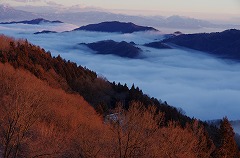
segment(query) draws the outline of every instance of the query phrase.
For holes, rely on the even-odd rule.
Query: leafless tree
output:
[[[123,158],[132,157],[149,157],[151,154],[149,150],[152,145],[151,143],[153,135],[156,133],[159,127],[158,124],[163,118],[162,113],[156,113],[156,108],[153,107],[145,108],[144,105],[138,102],[132,102],[128,111],[123,110],[120,105],[116,108],[116,118],[111,122],[112,126],[113,138],[113,154],[117,157]]]
[[[34,82],[28,76],[27,72],[25,77],[19,76],[19,71],[12,70],[6,67],[2,66],[0,72],[1,70],[0,77],[0,86],[1,92],[0,96],[1,108],[1,115],[0,122],[1,126],[0,130],[1,134],[1,140],[3,147],[3,154],[2,154],[4,158],[13,157],[19,157],[21,149],[23,149],[27,140],[31,134],[31,128],[38,118],[40,112],[43,112],[43,109],[41,109],[46,102],[48,97],[47,93],[41,86],[37,81],[33,84],[28,84]]]

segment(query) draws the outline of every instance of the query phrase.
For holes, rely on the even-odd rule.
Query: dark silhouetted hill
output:
[[[82,30],[89,31],[106,32],[112,32],[127,33],[131,33],[141,31],[159,31],[151,27],[142,26],[136,25],[133,23],[129,23],[114,21],[110,21],[112,22],[104,22],[96,24],[92,24],[80,27],[81,28],[74,29],[74,31]]]
[[[168,42],[173,43],[177,45],[197,50],[207,52],[210,54],[215,55],[219,57],[224,58],[236,60],[240,60],[240,30],[233,29],[227,30],[226,30],[222,32],[209,33],[189,34],[184,34],[167,39],[162,42]]]
[[[142,50],[134,45],[135,44],[125,42],[125,41],[120,42],[116,42],[112,40],[106,40],[104,41],[100,41],[95,43],[91,43],[85,44],[83,44],[89,47],[89,48],[95,51],[100,54],[111,54],[116,55],[122,57],[135,58],[139,57],[139,55],[141,51]]]
[[[54,33],[58,33],[55,31],[44,30],[42,31],[36,32],[33,34],[45,34]]]
[[[23,24],[30,24],[37,25],[43,23],[63,23],[63,22],[56,20],[58,21],[50,21],[42,18],[38,18],[38,19],[29,20],[19,21],[5,22],[0,23],[1,24],[20,24],[18,23]]]

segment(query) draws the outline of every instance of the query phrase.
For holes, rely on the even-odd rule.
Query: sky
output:
[[[224,18],[226,19],[230,17],[233,18],[240,17],[240,0],[150,0],[146,1],[134,0],[123,0],[119,1],[115,0],[60,0],[0,0],[1,3],[5,3],[9,4],[13,6],[26,5],[34,5],[38,6],[43,5],[49,5],[57,7],[63,6],[68,7],[77,5],[84,8],[84,7],[104,9],[110,10],[127,13],[143,14],[144,15],[148,14],[157,15],[179,14],[187,16],[197,16],[203,18]]]

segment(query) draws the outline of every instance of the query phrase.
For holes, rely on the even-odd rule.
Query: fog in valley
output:
[[[64,31],[70,31],[78,26],[67,24],[45,24],[37,25],[13,24],[11,25],[0,25],[0,33],[18,38],[25,38],[32,43],[38,45],[51,52],[53,56],[60,55],[67,60],[73,61],[80,65],[85,66],[90,69],[97,72],[99,76],[105,76],[109,81],[123,84],[127,83],[128,87],[131,87],[133,83],[150,96],[166,101],[171,105],[183,109],[189,117],[194,117],[205,120],[222,118],[227,115],[229,119],[240,119],[239,111],[240,95],[240,64],[227,60],[218,59],[197,51],[180,48],[168,49],[167,50],[150,48],[142,46],[143,44],[163,39],[164,35],[160,32],[141,32],[129,34],[107,33],[87,32],[83,31],[63,32]],[[85,46],[78,43],[89,43],[104,40],[111,40],[118,41],[135,42],[138,47],[142,49],[141,58],[137,59],[122,58],[112,55],[103,55],[97,54]],[[64,33],[41,34],[35,35],[32,33],[43,30],[50,30]]]

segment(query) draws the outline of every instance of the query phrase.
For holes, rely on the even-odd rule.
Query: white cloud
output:
[[[111,55],[98,55],[91,51],[85,47],[76,45],[85,41],[86,43],[109,39],[120,41],[124,40],[129,42],[133,41],[138,44],[143,44],[154,40],[163,38],[161,34],[155,34],[150,32],[146,33],[122,34],[99,33],[93,32],[85,32],[83,31],[58,34],[51,34],[33,35],[30,33],[45,29],[49,26],[43,25],[37,27],[35,26],[19,25],[15,30],[16,26],[8,27],[8,31],[0,25],[0,32],[8,34],[17,37],[28,38],[30,42],[41,46],[46,50],[50,50],[55,55],[61,54],[64,58],[69,59],[89,68],[105,76],[111,81],[121,82],[122,84],[127,83],[129,87],[133,83],[141,88],[145,93],[163,100],[176,107],[180,107],[185,111],[187,115],[203,119],[212,119],[221,118],[226,115],[231,119],[240,119],[240,96],[239,98],[240,90],[240,64],[228,62],[197,52],[190,52],[186,50],[177,49],[167,50],[159,50],[140,46],[144,51],[145,59],[127,59],[118,57]],[[51,25],[50,30],[57,30],[62,27],[56,25]],[[65,30],[72,28],[66,25]]]

